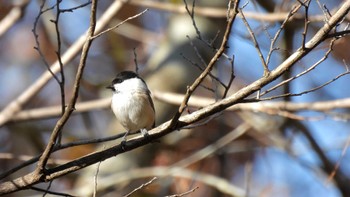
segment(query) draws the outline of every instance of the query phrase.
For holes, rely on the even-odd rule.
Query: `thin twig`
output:
[[[229,21],[228,21],[225,33],[220,47],[216,54],[213,57],[208,64],[206,68],[190,87],[187,88],[187,91],[182,103],[179,108],[178,110],[172,119],[170,124],[169,127],[174,127],[177,123],[179,118],[187,106],[188,101],[192,94],[196,89],[202,82],[204,79],[210,72],[213,68],[215,64],[218,60],[221,55],[223,54],[226,49],[226,47],[232,27],[232,26],[237,14],[237,10],[239,2],[239,0],[237,0],[231,12],[231,15]]]
[[[181,53],[180,55],[187,61],[197,68],[201,71],[203,72],[205,69],[195,62],[185,56],[183,56],[185,55]],[[226,86],[219,78],[215,76],[211,73],[207,74],[213,79],[218,82],[225,88],[226,88]]]
[[[322,21],[327,22],[329,18],[330,16],[331,18],[331,16],[330,12],[326,10],[324,4],[323,6],[319,0],[316,0],[317,3],[319,7],[322,11],[323,12],[324,20]]]
[[[295,5],[294,5],[291,10],[285,18],[279,28],[275,34],[273,39],[271,40],[270,49],[266,59],[266,64],[269,65],[272,54],[276,49],[275,48],[275,44],[277,41],[282,31],[283,30],[284,30],[287,23],[288,22],[290,21],[292,17],[296,15],[298,10],[301,8],[301,5],[299,4]]]
[[[292,121],[288,124],[291,124],[301,132],[305,137],[308,141],[313,150],[319,159],[321,161],[323,170],[329,175],[332,174],[334,168],[334,164],[329,158],[327,155],[321,148],[318,141],[315,138],[306,126],[300,122],[296,121]],[[343,173],[337,172],[339,173],[334,174],[335,183],[343,194],[349,194],[350,191],[348,185],[349,179],[345,177]],[[347,196],[349,195],[344,195]]]
[[[65,193],[51,191],[47,191],[47,190],[32,186],[29,188],[32,190],[43,192],[47,192],[45,193],[51,194],[57,196],[71,197],[75,197],[76,196]]]
[[[92,139],[80,140],[73,142],[69,142],[65,144],[61,144],[60,146],[55,146],[52,151],[52,153],[61,150],[78,146],[84,145],[93,144],[111,141],[121,138],[125,135],[125,132],[123,132],[116,135],[105,137],[104,138]],[[27,166],[32,164],[38,161],[41,155],[37,156],[35,156],[28,159],[27,157],[26,161],[12,168],[11,169],[1,173],[0,176],[0,180]],[[133,132],[129,135],[137,133],[135,132]],[[65,164],[67,162],[66,160]]]
[[[56,34],[57,40],[57,49],[56,54],[60,69],[60,73],[61,79],[60,78],[59,83],[61,95],[62,116],[64,114],[66,105],[65,102],[65,89],[64,91],[65,85],[65,77],[64,73],[63,64],[61,56],[61,39],[60,30],[58,25],[61,12],[62,12],[60,8],[60,0],[57,0],[56,3],[57,4],[56,9],[56,19],[54,20],[50,20],[54,23],[55,27]],[[60,143],[60,140],[59,141]]]
[[[136,48],[134,48],[133,51],[134,56],[135,70],[136,73],[139,74],[139,68],[137,58]]]
[[[101,32],[91,37],[91,39],[95,39],[106,33],[107,33],[117,28],[130,20],[134,19],[142,15],[148,11],[148,9],[143,10],[145,11],[140,12],[140,13],[133,16],[129,17],[116,25]]]
[[[233,54],[232,57],[230,61],[230,69],[231,67],[230,78],[228,83],[225,87],[225,90],[223,94],[222,98],[225,98],[227,95],[230,88],[232,84],[234,79],[235,79],[234,66],[234,60],[235,56]]]
[[[98,176],[100,168],[100,166],[101,162],[100,161],[97,165],[96,172],[94,176],[94,184],[93,197],[96,197],[98,184]]]
[[[200,188],[198,186],[190,190],[179,194],[170,195],[164,196],[167,197],[182,197],[190,194],[196,192],[194,191]]]
[[[56,0],[56,18],[55,20],[51,20],[51,22],[53,22],[55,26],[56,35],[57,39],[57,49],[56,54],[60,69],[59,74],[60,72],[61,79],[57,81],[59,85],[60,89],[61,101],[61,114],[63,115],[65,112],[66,105],[65,100],[65,78],[62,60],[61,55],[61,37],[59,28],[58,24],[59,22],[59,18],[61,13],[60,6],[61,0]],[[60,145],[61,143],[62,137],[62,133],[60,132],[57,140],[57,144]]]
[[[327,180],[328,183],[332,181],[332,180],[336,174],[340,166],[340,165],[344,158],[349,146],[350,146],[350,135],[346,141],[346,143],[343,148],[340,156],[336,163],[336,165],[335,165],[333,170],[328,177]]]
[[[269,72],[268,66],[265,60],[261,50],[258,42],[257,41],[254,33],[246,19],[241,8],[238,9],[238,10],[245,25],[246,26],[249,33],[256,49],[258,53],[260,59],[262,63],[264,70],[263,76],[267,76],[268,75],[270,71]]]
[[[342,77],[346,75],[350,74],[350,71],[348,70],[338,75],[332,79],[328,81],[323,84],[313,88],[303,91],[299,93],[287,93],[274,96],[264,98],[260,98],[259,101],[273,100],[274,99],[288,97],[296,96],[300,96],[308,93],[315,92],[315,91],[320,89],[332,83]]]
[[[53,130],[48,143],[46,147],[39,160],[37,167],[34,172],[35,175],[39,177],[43,176],[44,174],[46,164],[51,154],[52,149],[53,149],[58,136],[61,130],[70,117],[75,108],[75,104],[77,100],[80,86],[80,81],[82,77],[83,72],[86,65],[87,56],[93,39],[90,38],[94,35],[96,23],[96,14],[97,0],[93,0],[91,7],[90,26],[88,32],[86,41],[83,48],[74,84],[73,95],[67,107],[67,109],[58,122]]]
[[[46,1],[42,1],[41,5],[40,6],[40,10],[38,14],[35,19],[34,24],[32,31],[32,33],[33,33],[36,46],[34,48],[39,54],[41,59],[49,72],[56,81],[59,85],[60,84],[60,80],[52,70],[47,60],[46,59],[41,47],[39,40],[39,35],[37,32],[37,27],[39,23],[39,21],[42,15],[46,12],[55,8],[56,5],[54,5],[44,10],[45,4]]]
[[[345,31],[341,31],[333,33],[328,34],[327,38],[338,38],[346,36],[350,34],[350,30],[343,30]]]
[[[30,86],[24,91],[15,99],[14,99],[1,111],[0,116],[0,126],[1,126],[8,122],[15,114],[21,110],[23,105],[24,105],[35,95],[42,89],[53,76],[49,71],[46,71]],[[120,1],[114,1],[99,19],[98,24],[99,24],[96,28],[96,32],[100,32],[109,22],[120,9],[124,2]],[[79,39],[70,46],[62,56],[62,62],[64,66],[68,64],[81,50],[86,38],[86,34],[83,34]],[[56,73],[60,70],[58,60],[50,66],[50,70],[54,73]]]
[[[309,17],[309,5],[311,1],[312,0],[308,0],[310,1],[307,1],[302,4],[304,8],[305,12],[303,13],[305,13],[304,26],[304,31],[302,33],[302,47],[305,47],[306,39],[308,28],[309,22],[310,24]]]
[[[202,37],[201,32],[200,32],[195,20],[194,14],[195,0],[193,0],[192,10],[190,11],[188,6],[186,0],[183,0],[185,4],[185,9],[190,17],[194,28],[197,36],[196,38],[202,42],[209,47],[217,52],[219,50],[213,45],[213,41],[207,41]],[[225,52],[223,52],[222,55],[223,56],[228,59],[229,59],[228,55],[225,54]],[[228,7],[227,12],[228,13],[230,13],[231,7]],[[216,34],[213,40],[215,40],[218,36],[218,34]],[[204,66],[205,65],[207,64],[203,61],[201,62],[204,62]],[[231,4],[230,2],[229,6]]]
[[[73,12],[75,10],[85,7],[90,4],[91,4],[91,0],[89,0],[89,1],[80,5],[73,7],[64,9],[60,9],[61,14],[62,13],[67,12]]]
[[[122,183],[129,182],[136,179],[152,177],[176,177],[183,178],[199,182],[214,188],[218,191],[229,196],[246,196],[244,190],[231,182],[221,177],[214,175],[202,172],[189,170],[188,168],[174,167],[170,168],[165,166],[159,166],[157,167],[136,168],[124,171],[117,172],[111,175],[105,179],[106,185],[104,185],[105,188],[116,185]]]
[[[134,190],[127,194],[122,197],[129,197],[136,192],[151,184],[156,180],[157,180],[157,177],[153,177],[151,180],[145,183],[144,183],[138,187],[134,189]]]
[[[200,54],[198,49],[194,44],[191,38],[189,37],[191,36],[186,35],[187,38],[197,57],[198,57],[203,66],[204,67],[199,67],[203,70],[207,64],[201,54]]]
[[[207,64],[206,63],[202,56],[200,54],[197,48],[192,41],[189,36],[185,36],[188,38],[190,44],[194,50],[194,51],[196,55],[200,60],[203,65],[203,67],[186,57],[182,54],[180,54],[182,57],[188,61],[193,65],[203,72]],[[231,72],[230,80],[227,86],[225,83],[221,81],[218,77],[214,76],[210,71],[208,75],[209,75],[213,81],[213,84],[217,84],[214,82],[218,82],[225,90],[224,94],[223,94],[222,98],[226,97],[226,95],[233,80],[234,79],[234,75],[231,74],[234,72]],[[231,68],[233,69],[233,60],[229,58],[227,58],[231,64],[232,66]],[[216,90],[219,88],[214,88],[209,90],[213,90],[215,92],[214,90]],[[212,45],[212,43],[209,44]]]
[[[215,142],[207,146],[192,154],[184,159],[177,162],[171,165],[173,166],[170,167],[186,167],[211,155],[217,151],[242,135],[249,129],[252,127],[250,125],[246,123],[242,123],[242,124],[224,136],[219,139]]]
[[[194,17],[195,0],[193,0],[192,9],[191,11],[189,10],[188,5],[186,0],[183,0],[184,4],[185,4],[185,8],[188,14],[191,17],[193,26],[195,29],[197,35],[199,39],[202,39],[201,34],[198,27],[197,27]]]
[[[334,38],[330,43],[328,49],[323,57],[318,61],[307,69],[300,73],[292,77],[281,82],[265,91],[260,94],[260,96],[262,96],[278,88],[279,87],[283,86],[285,84],[289,83],[289,82],[298,78],[312,71],[313,70],[328,58],[330,54],[333,50],[333,47],[335,40]]]

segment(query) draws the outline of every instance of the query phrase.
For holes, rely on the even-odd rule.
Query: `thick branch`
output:
[[[138,6],[146,7],[152,9],[157,9],[163,11],[175,13],[180,14],[184,14],[188,12],[182,5],[178,5],[173,3],[169,3],[156,1],[132,0],[134,1],[130,1],[130,4]],[[245,12],[245,17],[249,19],[253,19],[255,20],[269,22],[274,22],[283,21],[289,16],[288,12],[264,13],[250,12]],[[209,17],[216,18],[227,18],[227,9],[223,8],[219,8],[207,7],[196,6],[196,15]],[[324,21],[324,15],[316,15],[311,17],[310,15],[309,20],[313,22],[319,22]],[[304,18],[303,14],[299,13],[294,14],[289,20],[303,20]],[[188,9],[193,9],[190,5]]]
[[[293,112],[300,111],[317,111],[324,112],[331,111],[337,109],[343,109],[350,108],[350,98],[345,98],[343,99],[331,100],[327,101],[311,102],[300,102],[300,103],[280,101],[272,102],[269,101],[256,103],[243,103],[237,104],[228,108],[227,110],[234,111],[240,110],[247,111],[271,112],[280,110],[285,111]],[[53,107],[48,107],[26,110],[20,112],[15,115],[11,121],[15,122],[20,121],[24,121],[44,119],[59,117],[61,113],[60,106],[51,106]],[[72,114],[80,113],[89,112],[87,111],[106,109],[110,107],[111,98],[102,98],[104,99],[92,100],[94,101],[81,102],[76,104],[76,109]],[[152,91],[154,98],[160,101],[167,103],[176,105],[180,105],[183,99],[184,95],[180,94],[165,92],[156,91]],[[209,105],[215,103],[215,99],[197,96],[193,95],[188,103],[188,106],[201,108]]]

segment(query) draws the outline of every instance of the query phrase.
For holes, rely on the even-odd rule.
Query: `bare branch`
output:
[[[247,130],[251,128],[248,124],[243,123],[236,128],[232,131],[225,135],[215,142],[203,148],[189,156],[184,159],[173,164],[171,165],[174,167],[186,167],[192,164],[205,158],[219,150],[221,148],[225,146],[245,133]]]
[[[37,191],[43,192],[44,193],[51,194],[57,196],[71,197],[75,197],[76,196],[65,193],[57,192],[50,191],[36,187],[30,187],[30,189]]]
[[[59,85],[60,83],[60,81],[56,75],[55,72],[52,71],[48,62],[46,59],[41,47],[39,40],[39,34],[37,33],[37,29],[39,22],[40,19],[43,14],[48,11],[54,9],[55,5],[48,8],[44,9],[46,1],[42,1],[40,6],[40,10],[38,14],[35,19],[34,24],[32,31],[32,33],[33,33],[36,46],[34,46],[34,48],[39,54],[42,60],[48,71],[56,81]],[[59,5],[58,3],[57,7]]]
[[[312,0],[308,0],[310,1],[307,1],[302,4],[304,8],[305,12],[304,11],[305,15],[304,26],[304,31],[302,33],[302,47],[305,47],[306,39],[308,28],[309,22],[310,24],[309,17],[309,5],[311,1]]]
[[[254,33],[246,19],[241,8],[238,9],[238,10],[247,29],[251,37],[255,47],[258,53],[260,59],[263,65],[264,71],[263,76],[265,76],[269,74],[269,71],[268,66],[265,60],[261,50],[257,41]]]
[[[11,153],[0,153],[0,159],[5,160],[12,160],[27,161],[32,159],[34,157],[30,155],[15,155]],[[61,159],[49,159],[48,162],[48,164],[63,164],[69,162],[69,160]],[[1,180],[3,178],[1,177],[0,177]],[[39,158],[38,156],[37,159]]]
[[[73,147],[84,145],[93,144],[111,141],[121,138],[125,136],[125,132],[124,132],[119,133],[119,134],[102,138],[94,139],[82,139],[77,141],[71,142],[64,144],[59,145],[61,146],[55,146],[51,152],[57,152],[57,151]],[[31,157],[19,157],[19,159],[26,160],[26,161],[16,166],[11,169],[4,172],[0,174],[0,180],[21,169],[38,161],[41,155],[37,156]],[[64,164],[70,161],[65,160],[50,159],[49,158],[48,163]],[[3,155],[3,156],[8,158],[12,158],[14,157],[9,157],[9,155]],[[130,135],[137,133],[138,132],[131,132]]]
[[[193,0],[192,8],[191,12],[188,7],[187,2],[188,1],[184,0],[183,1],[185,5],[185,8],[188,14],[191,18],[193,25],[193,26],[195,29],[197,35],[199,39],[202,39],[201,34],[198,27],[197,27],[194,17],[195,0]]]
[[[142,178],[153,177],[158,177],[159,181],[163,177],[176,177],[189,179],[195,181],[201,182],[216,189],[224,194],[231,196],[245,196],[245,193],[243,189],[233,184],[229,181],[223,178],[218,177],[213,175],[201,172],[189,170],[189,169],[178,167],[162,167],[158,166],[160,167],[156,167],[138,168],[114,173],[104,180],[105,184],[104,187],[114,186],[120,184],[124,182]]]
[[[281,22],[288,18],[288,21],[304,20],[303,14],[296,13],[291,18],[289,12],[267,13],[245,12],[245,18],[256,20],[268,22]],[[187,13],[187,10],[183,6],[172,3],[161,2],[155,1],[134,0],[129,2],[130,4],[138,6],[146,7],[151,9],[155,9],[174,13],[183,14]],[[227,9],[208,7],[204,7],[196,6],[196,15],[209,17],[216,18],[227,18]],[[309,20],[313,22],[318,22],[323,21],[324,17],[323,15],[316,15],[311,17],[310,15]],[[188,6],[189,9],[192,9],[192,6]]]
[[[98,184],[98,176],[100,168],[100,166],[101,162],[99,162],[97,166],[96,171],[94,178],[94,186],[93,197],[96,197]]]
[[[40,76],[33,84],[24,91],[15,99],[10,103],[1,111],[0,116],[0,126],[4,125],[7,122],[11,119],[13,115],[21,110],[23,105],[27,103],[30,99],[40,91],[52,77],[51,72],[47,71]],[[108,23],[119,10],[124,2],[120,1],[114,1],[101,17],[98,22],[96,29],[96,33],[101,31]],[[80,51],[85,41],[86,36],[83,34],[62,56],[62,63],[65,67]],[[57,73],[60,69],[58,60],[51,65],[50,69],[53,73]]]
[[[341,153],[340,157],[336,163],[336,166],[335,164],[334,169],[330,174],[327,181],[330,182],[335,176],[338,170],[343,159],[344,158],[349,146],[350,146],[350,137],[348,137],[347,141],[346,139],[346,144],[344,146]]]
[[[292,112],[299,111],[322,111],[324,112],[344,108],[350,108],[350,99],[336,99],[338,100],[327,101],[299,103],[288,102],[282,101],[273,102],[247,103],[243,103],[237,104],[228,108],[227,110],[234,111],[240,110],[241,111],[258,111],[264,113],[272,114],[276,114],[279,110],[284,111],[288,111]],[[60,113],[60,106],[56,106],[52,107],[47,107],[22,111],[15,115],[12,121],[25,121],[50,118],[59,117]],[[91,101],[76,103],[76,109],[73,114],[86,112],[95,110],[106,109],[110,107],[110,98],[100,99]],[[155,99],[167,103],[176,105],[180,105],[182,103],[184,96],[183,94],[172,93],[168,92],[162,92],[154,90],[151,92]],[[205,107],[214,103],[215,99],[197,96],[193,95],[189,101],[188,106],[200,108]]]
[[[97,0],[92,2],[91,10],[90,25],[87,36],[86,40],[83,46],[83,49],[74,85],[73,95],[68,105],[67,109],[58,122],[53,130],[48,143],[44,151],[40,157],[36,168],[31,175],[31,180],[43,180],[46,173],[46,165],[54,146],[58,136],[62,128],[65,124],[74,110],[76,101],[77,101],[78,94],[80,83],[81,78],[86,64],[87,55],[92,42],[91,37],[94,35],[96,23],[96,14]],[[12,192],[18,190],[23,189],[23,186],[27,187],[33,184],[29,182],[24,181],[24,185],[21,187],[13,183],[12,182],[13,188],[6,188]]]
[[[97,0],[93,0],[91,7],[90,26],[88,30],[87,37],[85,42],[83,46],[82,52],[78,68],[74,84],[73,95],[69,103],[65,112],[59,120],[53,130],[48,143],[46,147],[39,160],[36,170],[34,171],[38,176],[42,176],[44,172],[47,161],[55,144],[55,143],[60,132],[72,113],[75,109],[75,105],[78,97],[79,91],[80,83],[84,69],[86,65],[87,56],[93,39],[90,39],[94,36],[96,24],[96,14]]]
[[[61,106],[54,106],[50,107],[46,107],[37,109],[33,109],[25,110],[19,112],[9,121],[13,122],[29,120],[47,119],[48,118],[59,117],[61,114]],[[101,99],[90,101],[78,103],[76,104],[76,108],[73,114],[76,113],[81,113],[93,110],[100,109],[104,109],[108,107],[110,107],[111,99],[109,98],[103,98],[105,99]]]
[[[190,87],[187,88],[187,91],[183,101],[178,110],[174,116],[169,127],[172,127],[176,125],[178,121],[178,119],[181,115],[185,109],[187,105],[187,103],[191,95],[202,82],[204,79],[210,72],[213,68],[215,64],[218,60],[221,55],[223,54],[226,49],[226,47],[232,27],[232,25],[235,19],[238,12],[237,10],[238,8],[239,0],[236,0],[235,3],[234,7],[232,9],[230,18],[228,21],[226,29],[221,45],[219,49],[212,59],[210,61],[206,68]]]
[[[49,181],[99,162],[111,157],[144,145],[162,137],[173,131],[202,120],[212,115],[219,113],[228,108],[238,103],[243,102],[245,98],[252,94],[279,77],[289,69],[297,62],[305,56],[327,38],[328,33],[339,23],[350,10],[350,1],[345,1],[335,14],[329,20],[306,44],[298,49],[275,69],[270,71],[269,75],[255,81],[247,86],[242,88],[228,97],[208,106],[198,110],[190,114],[181,116],[182,110],[180,110],[178,116],[175,120],[175,125],[171,120],[149,131],[149,135],[146,139],[140,136],[128,140],[123,146],[119,145],[115,145],[104,150],[87,155],[62,165],[57,166],[50,169],[46,169],[44,175],[38,177],[36,173],[31,173],[10,181],[5,182],[0,184],[0,194],[6,194],[17,190],[26,188],[32,185],[45,181]],[[220,190],[223,186],[227,187],[225,191],[244,196],[244,192],[240,192],[237,188],[232,188],[232,184],[228,184],[224,182],[216,177],[210,177],[210,179]],[[205,72],[198,79],[197,83],[194,83],[192,87],[196,87],[201,83],[201,79],[207,75],[211,68],[209,64]],[[191,94],[192,89],[185,95],[184,104],[180,109],[184,109]],[[189,177],[193,179],[200,177],[201,180],[208,180],[209,175],[206,177],[201,174],[196,172],[196,176]],[[65,112],[73,110],[75,101],[73,100]],[[157,168],[157,173],[164,172],[162,168]],[[218,52],[213,58],[214,64],[217,59]],[[173,169],[169,172],[169,168],[166,168],[167,173],[174,173]],[[74,89],[79,89],[76,85]],[[223,43],[228,42],[225,39]],[[131,176],[130,172],[127,176]],[[227,28],[231,27],[228,24]],[[137,174],[140,175],[140,170]],[[40,163],[46,163],[42,161]],[[42,168],[39,172],[42,172]]]
[[[280,98],[294,96],[300,96],[304,94],[310,93],[311,92],[315,92],[315,91],[320,89],[330,84],[344,76],[350,74],[350,72],[348,69],[347,71],[342,73],[338,75],[332,79],[323,84],[313,88],[303,91],[299,93],[287,93],[275,96],[273,96],[265,98],[261,98],[259,99],[260,101],[276,99],[276,98]]]
[[[130,20],[134,19],[142,15],[148,11],[148,9],[146,9],[140,13],[133,16],[129,17],[123,21],[116,25],[101,32],[93,36],[91,39],[94,39],[99,37],[104,34],[109,32],[117,28]]]
[[[61,12],[60,5],[60,1],[58,0],[56,2],[56,19],[51,21],[54,23],[55,27],[56,34],[57,40],[57,49],[56,54],[60,69],[60,73],[61,79],[59,80],[58,81],[60,87],[61,97],[61,110],[62,115],[64,114],[66,105],[65,102],[65,77],[64,73],[63,64],[61,56],[61,37],[59,27],[58,25]],[[58,141],[59,144],[61,140],[61,135],[60,138]]]
[[[147,186],[151,184],[156,180],[157,180],[157,177],[153,177],[151,180],[143,184],[136,188],[132,191],[129,193],[125,195],[124,196],[124,197],[128,197],[135,193],[136,192]]]
[[[20,5],[15,5],[11,10],[0,22],[0,37],[6,33],[23,15],[23,11],[27,5],[30,1],[28,0],[23,0]]]
[[[266,59],[266,64],[269,65],[272,54],[275,50],[275,45],[282,31],[285,27],[287,23],[288,22],[290,21],[292,17],[296,15],[298,10],[302,7],[301,6],[300,4],[297,4],[293,6],[291,10],[288,14],[284,19],[280,27],[275,34],[274,38],[271,40],[270,49]]]
[[[186,192],[180,193],[182,194],[177,194],[166,196],[167,197],[180,197],[188,195],[195,192],[195,190],[196,190],[200,187],[196,187]]]
[[[73,11],[84,7],[90,4],[91,4],[91,0],[88,0],[88,2],[82,4],[71,8],[61,9],[60,8],[60,12],[64,13],[65,12],[73,12]]]
[[[139,71],[139,67],[138,63],[137,58],[136,48],[133,49],[134,59],[135,67],[135,71],[138,75]]]
[[[272,87],[260,94],[260,96],[262,96],[284,85],[290,82],[291,81],[296,79],[312,71],[313,70],[328,58],[333,49],[333,46],[335,39],[334,39],[330,42],[329,47],[324,56],[318,61],[307,69],[300,73],[290,78],[283,81]]]

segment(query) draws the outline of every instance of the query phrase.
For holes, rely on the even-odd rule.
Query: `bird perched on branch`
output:
[[[119,73],[109,86],[105,87],[113,91],[112,102],[111,107],[117,119],[121,124],[127,131],[123,138],[122,142],[126,142],[126,137],[130,132],[134,132],[140,130],[143,135],[145,136],[149,135],[147,131],[155,127],[155,111],[153,102],[151,97],[151,93],[146,84],[144,80],[138,76],[135,72],[129,71],[124,71]]]

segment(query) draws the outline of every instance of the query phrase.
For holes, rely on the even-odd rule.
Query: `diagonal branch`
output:
[[[215,64],[227,48],[227,43],[229,39],[229,35],[230,35],[233,23],[234,22],[238,12],[238,8],[239,0],[236,0],[232,9],[231,15],[229,19],[227,24],[225,33],[220,47],[214,56],[210,61],[207,67],[206,68],[190,87],[187,88],[187,91],[182,103],[171,121],[171,123],[168,127],[174,127],[177,123],[179,118],[187,106],[187,104],[192,94],[196,89],[202,82],[204,79],[210,72],[213,68]],[[231,0],[230,3],[234,2]]]
[[[0,37],[4,35],[9,29],[15,25],[24,14],[24,10],[30,1],[29,0],[26,0],[22,1],[18,4],[14,3],[16,4],[6,16],[1,19],[0,24]]]
[[[9,121],[16,113],[20,111],[25,104],[45,86],[48,81],[52,79],[52,74],[48,71],[44,72],[37,80],[20,95],[5,107],[0,113],[0,127]],[[105,12],[100,18],[96,27],[96,33],[100,32],[109,22],[115,15],[119,10],[123,4],[123,1],[115,1]],[[62,63],[64,67],[79,53],[82,48],[87,34],[83,34],[62,56]],[[50,66],[52,73],[57,73],[60,69],[59,62],[57,61]]]
[[[268,66],[263,55],[258,42],[256,38],[254,33],[245,17],[245,16],[241,8],[239,8],[239,14],[240,14],[243,21],[245,25],[246,26],[249,33],[256,49],[262,64],[263,64],[263,67],[264,71],[263,76],[265,76],[269,74],[269,71]]]
[[[45,149],[40,158],[36,168],[31,175],[30,180],[41,180],[44,178],[46,171],[45,167],[47,163],[55,144],[56,140],[65,124],[75,109],[75,105],[77,100],[79,91],[80,83],[86,63],[87,56],[91,45],[93,40],[92,38],[95,32],[96,22],[96,14],[97,0],[93,0],[92,3],[91,8],[90,25],[88,30],[87,35],[83,48],[76,76],[73,89],[73,95],[67,107],[67,109],[57,123],[53,130],[48,143]],[[14,192],[15,191],[22,188],[15,184]],[[27,183],[27,180],[23,180],[25,184],[28,184],[27,186],[31,185]]]
[[[84,44],[77,72],[76,77],[74,84],[73,95],[67,107],[67,109],[57,123],[50,137],[48,144],[39,160],[38,165],[35,171],[36,173],[40,174],[44,173],[44,170],[48,159],[55,144],[57,138],[61,130],[75,109],[75,105],[77,100],[79,91],[80,83],[86,63],[87,56],[92,42],[92,38],[94,34],[96,25],[96,12],[97,0],[92,1],[91,10],[90,25],[85,43]]]

